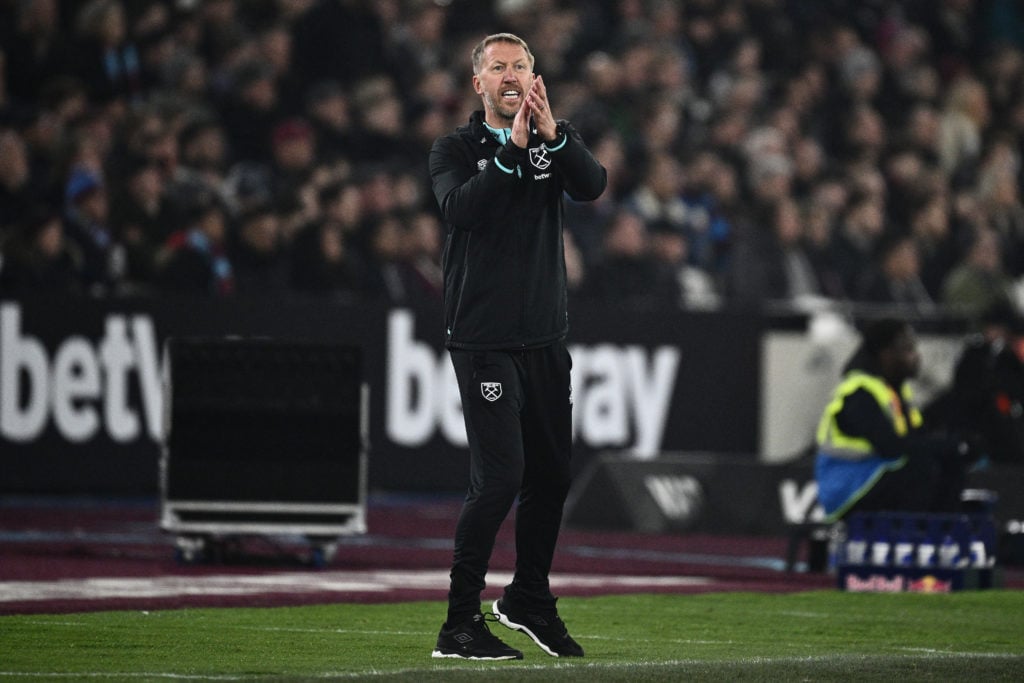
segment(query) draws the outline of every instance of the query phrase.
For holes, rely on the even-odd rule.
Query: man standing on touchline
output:
[[[595,200],[606,188],[607,175],[569,123],[553,118],[542,77],[533,75],[534,58],[525,42],[514,34],[502,33],[486,37],[472,50],[473,84],[484,108],[472,114],[468,124],[434,142],[429,159],[433,190],[448,228],[443,255],[445,336],[459,385],[470,450],[470,485],[456,530],[447,615],[432,656],[477,659],[521,659],[524,655],[492,634],[480,609],[480,598],[497,532],[518,494],[515,523],[516,565],[513,579],[493,605],[491,619],[526,634],[550,656],[583,656],[583,651],[560,620],[549,584],[549,575],[571,477],[571,360],[564,341],[568,331],[566,277],[562,236],[563,192],[576,200]]]

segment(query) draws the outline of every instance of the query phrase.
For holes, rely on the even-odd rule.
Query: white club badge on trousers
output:
[[[483,397],[488,401],[493,402],[499,399],[502,394],[502,386],[500,382],[481,382],[481,392]]]

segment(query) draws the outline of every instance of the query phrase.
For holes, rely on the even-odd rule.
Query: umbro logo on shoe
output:
[[[497,620],[493,615],[476,614],[460,623],[451,626],[443,625],[439,633],[436,646],[432,653],[432,658],[455,658],[475,660],[500,660],[523,659],[523,653],[517,649],[511,648],[490,632],[487,623],[488,617],[492,620]]]

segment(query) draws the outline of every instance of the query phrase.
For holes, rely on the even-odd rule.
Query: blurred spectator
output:
[[[42,95],[42,88],[48,79],[65,72],[69,65],[68,55],[69,43],[68,37],[60,33],[60,10],[58,0],[25,0],[14,5],[14,22],[9,39],[3,47],[7,57],[7,85],[11,93],[26,101],[36,101]]]
[[[997,141],[989,147],[979,172],[977,195],[986,225],[992,229],[999,238],[1004,267],[1009,276],[1018,277],[1024,274],[1024,204],[1021,200],[1019,175],[1022,165],[1020,154],[1008,146],[1005,141]]]
[[[290,282],[293,288],[300,292],[332,295],[351,299],[360,291],[363,281],[359,264],[345,243],[344,235],[338,226],[330,223],[314,224],[309,225],[298,233],[292,245],[291,275]]]
[[[792,188],[794,197],[800,200],[807,199],[818,181],[826,171],[826,159],[824,149],[817,140],[809,136],[803,136],[795,141],[793,152],[793,167]]]
[[[882,236],[875,246],[873,262],[862,283],[859,299],[870,303],[899,307],[901,314],[909,317],[930,315],[936,312],[936,306],[920,278],[920,258],[914,235],[898,230],[891,230]]]
[[[953,83],[947,95],[940,121],[940,162],[943,170],[948,176],[972,174],[981,154],[982,144],[982,133],[989,120],[990,113],[986,93],[982,84],[972,77],[962,76]]]
[[[314,174],[317,165],[316,142],[312,127],[302,118],[291,118],[275,126],[272,135],[272,163],[269,170],[270,196],[274,207],[279,211],[293,204],[306,208],[304,219],[312,219],[318,210],[315,194],[317,189],[314,184]],[[282,225],[281,239],[286,242],[290,240],[297,224]]]
[[[880,41],[880,52],[885,66],[877,103],[886,119],[899,122],[916,103],[933,99],[938,85],[938,74],[927,61],[928,37],[920,27],[903,23],[895,23],[887,40]]]
[[[681,295],[675,273],[653,257],[649,247],[648,231],[642,217],[633,211],[623,209],[616,213],[606,228],[602,258],[588,270],[586,296],[604,304],[642,308],[678,306]],[[661,229],[670,229],[666,223]]]
[[[363,261],[348,242],[359,224],[359,191],[353,185],[337,183],[324,188],[320,193],[319,201],[323,208],[323,220],[312,221],[299,230],[290,247],[290,283],[296,290],[352,298],[360,294],[365,286],[367,278]]]
[[[648,103],[642,109],[639,125],[638,139],[643,141],[642,148],[635,151],[648,157],[655,155],[670,155],[674,159],[679,158],[684,150],[684,135],[685,123],[682,110],[678,103],[669,97],[663,95],[649,98]]]
[[[122,172],[119,167],[127,160],[144,159],[158,171],[162,208],[167,212],[161,221],[161,231],[156,237],[162,242],[172,231],[182,228],[189,220],[188,214],[195,194],[217,186],[208,185],[204,177],[193,169],[180,164],[180,149],[174,123],[154,109],[139,112],[128,121],[129,137],[124,155],[109,166],[114,173]]]
[[[306,97],[306,114],[316,137],[321,158],[327,163],[334,163],[350,154],[355,144],[355,134],[348,96],[336,81],[322,81],[311,86]]]
[[[622,80],[622,69],[617,59],[608,52],[602,50],[593,52],[586,56],[580,68],[581,84],[589,97],[584,105],[572,108],[569,118],[576,122],[576,126],[587,139],[596,139],[602,135],[611,132],[621,135],[624,129],[628,111],[627,103],[619,99]]]
[[[0,244],[2,251],[0,258],[0,294],[20,295],[33,294],[61,295],[81,292],[78,261],[66,242],[63,224],[59,215],[41,207],[37,207],[27,214],[22,224],[12,230],[8,239]]]
[[[280,221],[273,205],[258,205],[248,208],[238,217],[236,229],[228,244],[228,251],[234,275],[235,290],[238,295],[252,298],[280,296],[287,292],[289,276],[289,265],[281,234]]]
[[[894,223],[901,226],[909,225],[911,212],[915,202],[926,192],[929,185],[928,172],[921,158],[914,150],[900,146],[893,146],[888,152],[882,162],[881,170],[886,187],[887,207],[888,218]]]
[[[731,108],[741,110],[754,106],[765,86],[763,72],[761,68],[762,54],[761,42],[750,35],[733,47],[733,51],[728,61],[721,64],[709,78],[708,89],[712,101],[720,108]]]
[[[842,136],[843,146],[843,159],[848,163],[868,164],[876,167],[881,161],[888,142],[888,131],[884,120],[876,109],[869,104],[861,103],[853,106],[843,117],[845,124]]]
[[[63,191],[68,169],[65,161],[62,157],[62,149],[68,137],[69,122],[82,113],[88,104],[84,89],[78,81],[68,78],[56,77],[47,82],[37,107],[28,112],[23,126],[19,132],[27,147],[31,175],[48,200],[58,205],[63,199]]]
[[[304,81],[303,86],[323,80],[334,80],[345,86],[350,86],[369,76],[386,70],[384,31],[375,4],[358,0],[318,0],[309,10],[297,19],[293,26],[295,71]]]
[[[882,66],[875,52],[863,45],[856,45],[841,55],[838,64],[841,79],[840,83],[846,100],[847,106],[874,105],[878,102],[879,94],[882,84]]]
[[[16,130],[0,127],[0,239],[18,223],[26,219],[31,208],[42,199],[40,189],[33,183],[27,146]]]
[[[224,129],[218,121],[210,115],[200,114],[186,121],[178,134],[178,144],[181,174],[187,185],[201,184],[213,188],[223,187],[227,172],[227,141]]]
[[[887,195],[887,187],[885,177],[881,167],[871,160],[858,162],[854,161],[845,166],[848,189],[851,194],[858,193],[863,193],[875,196],[883,202],[882,206],[883,210],[887,209],[887,203],[889,199]]]
[[[791,195],[793,167],[791,160],[785,152],[784,140],[779,131],[770,127],[764,127],[751,132],[744,144],[744,152],[746,156],[746,178],[751,204],[773,204]]]
[[[809,264],[814,274],[820,293],[824,297],[835,300],[847,300],[851,298],[844,286],[843,278],[837,265],[833,245],[833,239],[836,223],[836,212],[828,202],[822,198],[815,196],[802,209],[805,249]]]
[[[977,434],[985,440],[987,454],[992,461],[1024,464],[1024,321],[1017,310],[1004,304],[997,304],[982,315],[980,331],[967,339],[954,370],[954,379],[943,404],[945,411],[942,416],[953,430]]]
[[[675,278],[680,295],[678,305],[684,309],[697,310],[715,310],[721,305],[721,300],[716,290],[714,282],[710,275],[702,269],[689,263],[688,244],[686,236],[681,232],[664,223],[656,223],[650,229],[650,250],[658,270],[664,269]]]
[[[942,135],[942,127],[940,114],[933,104],[918,102],[905,114],[906,118],[902,131],[902,141],[908,149],[916,153],[923,162],[931,168],[939,167]]]
[[[233,86],[220,107],[221,116],[228,139],[231,160],[238,161],[267,162],[271,157],[271,144],[273,127],[284,117],[279,101],[278,88],[271,65],[261,60],[250,60],[236,67],[233,72]]]
[[[273,203],[274,197],[272,187],[271,166],[265,162],[241,162],[233,165],[230,169],[220,189],[232,216],[238,216],[252,207]]]
[[[444,31],[447,8],[438,3],[418,1],[411,3],[404,13],[403,20],[399,25],[391,27],[391,37],[385,43],[388,55],[388,64],[394,65],[398,88],[403,92],[414,93],[423,85],[428,76],[444,67],[449,47],[446,43]]]
[[[140,79],[144,90],[152,93],[159,89],[163,83],[168,64],[176,52],[175,37],[170,28],[168,7],[160,0],[138,0],[126,6],[128,27],[127,35],[136,43],[140,65]]]
[[[135,287],[149,285],[155,277],[157,251],[174,229],[170,214],[163,202],[163,183],[158,165],[149,158],[134,156],[124,163],[122,181],[113,194],[111,205],[110,225],[115,239],[125,247],[126,263],[125,280]]]
[[[979,3],[972,0],[936,0],[936,2],[920,3],[911,3],[908,9],[911,18],[926,29],[930,37],[931,57],[943,78],[948,80],[965,71],[971,62],[978,57],[985,31],[981,30]]]
[[[608,185],[604,193],[597,200],[586,202],[575,202],[566,196],[564,205],[565,217],[565,231],[571,233],[572,244],[582,260],[582,266],[584,270],[600,258],[603,236],[600,227],[606,224],[617,209],[621,198],[619,194],[624,188],[623,176],[627,173],[624,148],[620,136],[616,133],[610,132],[598,138],[591,147],[592,153],[607,171]],[[580,272],[581,280],[578,284],[582,285],[583,272]]]
[[[229,69],[234,69],[244,62],[256,58],[256,42],[252,38],[250,27],[243,20],[238,11],[241,4],[235,0],[207,0],[198,4],[194,11],[198,21],[198,33],[195,46],[208,62]]]
[[[394,175],[390,166],[380,164],[362,165],[361,174],[354,179],[358,185],[360,192],[360,208],[364,221],[364,226],[369,224],[400,209],[395,189]]]
[[[683,176],[683,167],[676,158],[665,152],[656,152],[651,155],[646,167],[641,184],[634,191],[626,202],[626,207],[637,214],[647,225],[664,224],[666,228],[684,233],[688,231],[689,214],[687,205],[682,198]]]
[[[91,99],[100,103],[122,106],[141,99],[143,92],[142,66],[138,47],[128,34],[124,4],[118,0],[90,0],[78,10],[76,26],[78,50],[73,62],[77,74],[83,81],[88,89]]]
[[[732,289],[737,300],[747,305],[768,302],[789,302],[797,304],[822,295],[810,256],[803,244],[803,227],[799,208],[794,200],[786,197],[774,203],[763,205],[752,223],[744,226],[735,248]]]
[[[189,107],[200,107],[208,105],[208,100],[212,97],[208,65],[201,57],[190,49],[185,49],[179,46],[177,50],[166,59],[162,66],[159,76],[160,82],[166,90]]]
[[[301,80],[295,72],[293,56],[294,52],[293,37],[289,27],[283,22],[274,22],[260,30],[256,37],[259,57],[268,65],[278,89],[278,95],[287,114],[296,115],[302,113],[304,88]]]
[[[436,213],[427,211],[419,211],[410,217],[408,228],[408,251],[407,258],[410,274],[410,287],[413,296],[423,301],[440,303],[443,295],[443,273],[441,267],[442,233],[441,223]]]
[[[949,198],[941,190],[917,196],[909,212],[909,229],[915,240],[920,261],[920,278],[931,299],[936,302],[940,301],[943,281],[946,276],[955,265],[959,256],[956,238],[952,231]]]
[[[92,294],[108,294],[115,293],[125,274],[126,265],[124,248],[116,239],[109,222],[109,210],[108,191],[103,179],[94,171],[82,166],[72,170],[65,189],[65,223],[68,240],[80,255],[81,272],[84,288]]]
[[[702,150],[694,155],[686,168],[683,196],[689,218],[687,236],[687,262],[719,279],[729,267],[731,242],[734,238],[734,221],[736,214],[740,213],[740,187],[736,169],[712,150]]]
[[[405,229],[400,219],[392,213],[379,215],[369,226],[368,243],[369,265],[365,288],[370,297],[381,298],[392,303],[407,303],[413,295],[409,288],[406,260],[408,253],[408,243]]]
[[[226,252],[227,225],[225,208],[212,191],[207,190],[194,193],[189,203],[187,227],[173,233],[161,248],[157,257],[157,286],[165,291],[182,294],[196,294],[214,296],[226,296],[234,293],[235,288],[233,268]]]
[[[992,111],[992,121],[996,129],[1014,128],[1013,112],[1020,95],[1019,83],[1024,71],[1024,57],[1019,46],[1015,47],[1003,44],[993,46],[983,65],[984,69],[981,75],[989,98],[989,104]]]
[[[863,274],[871,268],[873,261],[873,254],[877,241],[886,229],[884,208],[884,204],[877,194],[862,193],[851,197],[840,220],[840,227],[833,240],[834,263],[842,279],[842,289],[855,297],[863,288]]]
[[[943,284],[942,299],[943,303],[955,311],[975,320],[984,312],[1001,305],[1008,305],[1012,300],[1012,282],[1003,269],[1001,251],[998,237],[992,229],[983,228],[976,231],[967,253],[961,261],[948,275]]]
[[[361,82],[356,85],[353,97],[357,112],[358,130],[352,155],[355,161],[374,162],[413,167],[419,172],[426,173],[426,161],[421,155],[413,154],[417,147],[411,143],[411,137],[407,130],[404,110],[394,83],[390,78],[379,76]]]

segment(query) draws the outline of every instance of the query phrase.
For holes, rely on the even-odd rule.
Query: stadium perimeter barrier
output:
[[[272,300],[76,299],[64,297],[0,300],[0,490],[0,494],[148,496],[158,493],[160,446],[165,416],[162,349],[169,338],[265,338],[287,342],[347,345],[361,350],[363,379],[369,387],[368,418],[369,490],[462,492],[467,480],[466,438],[455,380],[442,340],[440,306],[406,307],[306,298]],[[642,490],[653,502],[611,490],[627,502],[621,516],[634,528],[707,529],[738,533],[775,533],[815,507],[809,472],[799,459],[811,440],[818,415],[858,339],[849,316],[830,313],[618,309],[574,303],[569,344],[573,355],[574,453],[578,494],[569,518],[582,514],[589,488],[612,473],[587,473],[588,468],[604,468],[626,479],[640,477]],[[922,403],[946,387],[965,334],[962,325],[941,321],[918,321],[924,370],[916,385]],[[688,466],[713,485],[703,488],[700,522],[681,513],[692,484],[664,474],[679,465],[673,454],[699,454]],[[999,487],[1000,508],[1020,524],[1021,486],[1008,493]],[[660,501],[680,516],[649,512]],[[730,481],[748,481],[743,492],[723,486]],[[647,477],[657,469],[660,483]]]

